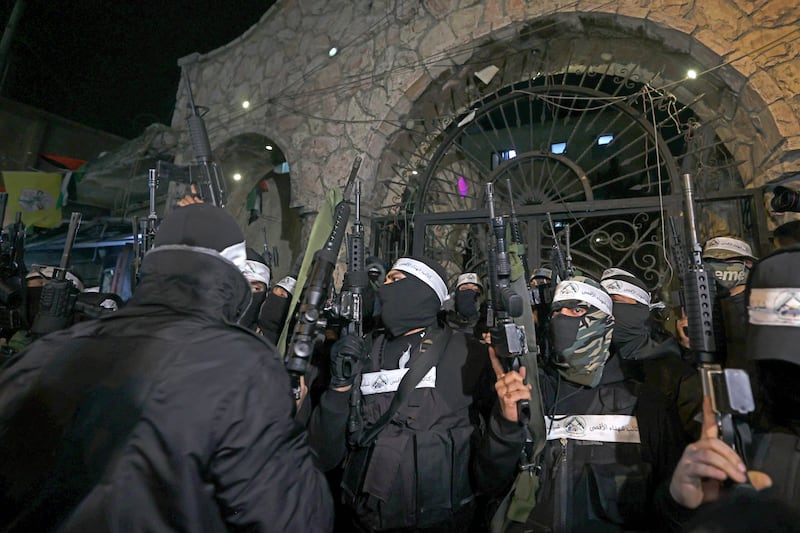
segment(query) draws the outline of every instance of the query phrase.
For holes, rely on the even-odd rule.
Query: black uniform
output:
[[[550,369],[540,370],[540,383],[550,434],[541,459],[540,484],[534,509],[525,524],[513,523],[507,531],[597,531],[601,530],[658,529],[660,519],[654,512],[676,506],[667,496],[666,485],[683,449],[682,432],[676,415],[659,393],[633,381],[624,379],[615,356],[607,361],[599,386],[590,388],[567,381]],[[482,488],[499,495],[515,478],[522,434],[520,427],[505,420],[496,410],[483,443],[479,471]],[[594,415],[618,415],[613,421],[622,424],[615,428],[605,419]],[[630,437],[638,425],[638,441]],[[628,417],[636,417],[627,426],[623,425]]]
[[[127,307],[103,319],[82,323],[34,342],[0,377],[0,527],[4,531],[223,531],[230,528],[252,531],[329,531],[332,527],[332,502],[324,477],[314,467],[304,432],[291,419],[293,404],[289,379],[272,345],[253,333],[233,323],[249,302],[251,288],[237,268],[213,250],[181,246],[155,247],[145,259],[141,282]]]
[[[397,528],[422,528],[435,526],[454,531],[463,530],[470,521],[474,492],[470,478],[470,441],[474,430],[473,421],[476,415],[479,377],[488,370],[488,356],[485,346],[468,340],[463,334],[433,326],[423,332],[391,339],[379,334],[373,341],[368,367],[363,370],[361,407],[365,428],[375,422],[388,408],[394,396],[393,392],[377,392],[383,384],[395,381],[399,377],[396,369],[412,367],[419,358],[423,339],[434,337],[443,344],[439,361],[422,386],[412,390],[407,400],[373,442],[365,446],[346,447],[350,392],[325,391],[312,419],[310,430],[312,446],[317,452],[324,468],[333,468],[345,459],[343,493],[347,504],[355,513],[360,526],[370,530]]]

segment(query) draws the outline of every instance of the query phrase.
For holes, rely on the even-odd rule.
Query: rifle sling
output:
[[[405,403],[411,391],[415,389],[424,376],[438,363],[452,335],[452,330],[446,326],[432,335],[430,344],[411,365],[408,371],[403,377],[388,409],[376,422],[368,427],[357,441],[359,447],[366,447],[372,444],[386,424],[390,422],[397,412]]]

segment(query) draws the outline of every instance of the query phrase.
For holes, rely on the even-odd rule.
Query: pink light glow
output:
[[[461,175],[458,180],[458,190],[459,194],[463,199],[467,196],[469,192],[469,188],[466,179]]]

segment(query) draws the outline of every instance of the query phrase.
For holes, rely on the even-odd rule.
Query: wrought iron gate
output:
[[[375,254],[388,259],[410,252],[431,256],[445,265],[452,276],[464,271],[484,272],[488,212],[485,197],[485,183],[495,182],[496,213],[509,214],[511,194],[527,239],[529,263],[533,266],[549,264],[553,241],[548,214],[559,232],[569,223],[574,266],[596,277],[606,268],[616,266],[636,272],[654,290],[670,283],[673,273],[665,252],[665,237],[670,230],[668,217],[679,217],[682,207],[680,173],[693,173],[701,220],[702,238],[715,236],[715,216],[726,221],[726,233],[739,234],[760,249],[765,232],[756,221],[765,219],[760,191],[744,190],[735,163],[716,134],[712,123],[700,124],[689,106],[683,106],[672,96],[628,78],[588,71],[534,78],[504,88],[472,104],[445,128],[427,153],[417,155],[426,164],[416,180],[410,180],[403,193],[404,203],[394,216],[376,220],[373,229]]]

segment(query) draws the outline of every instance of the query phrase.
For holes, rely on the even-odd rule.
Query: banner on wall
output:
[[[3,171],[2,176],[5,190],[8,194],[8,201],[4,223],[4,227],[14,221],[17,212],[21,212],[23,223],[27,225],[50,228],[59,226],[62,218],[61,192],[62,174],[54,173],[11,171]]]

